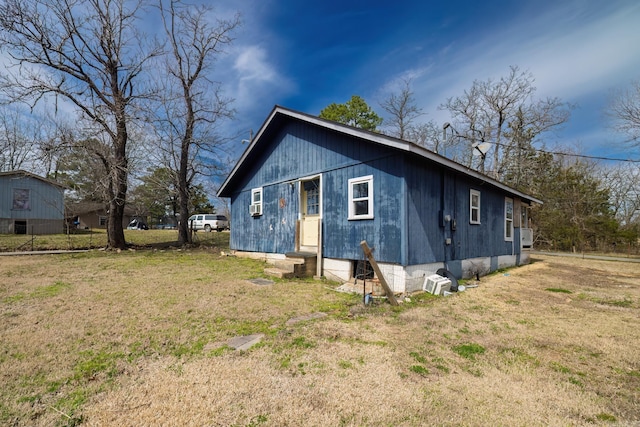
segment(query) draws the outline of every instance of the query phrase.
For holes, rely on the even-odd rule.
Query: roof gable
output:
[[[64,189],[66,189],[66,186],[58,182],[42,177],[27,171],[21,170],[13,170],[15,171],[0,172],[0,176],[10,176],[8,177],[14,176],[18,177],[20,176],[24,177],[28,177],[39,180],[45,183]]]
[[[542,201],[512,188],[479,172],[469,168],[440,155],[408,141],[346,125],[282,107],[276,105],[273,109],[220,188],[218,192],[218,197],[230,197],[233,185],[241,174],[241,172],[249,162],[248,160],[265,139],[269,138],[283,123],[290,120],[299,121],[351,136],[371,143],[413,154],[437,164],[445,168],[482,181],[512,195],[518,196],[524,199],[541,204]]]

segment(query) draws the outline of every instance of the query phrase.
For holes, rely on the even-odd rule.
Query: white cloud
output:
[[[275,72],[271,66],[266,60],[266,52],[263,48],[256,46],[249,46],[244,48],[243,48],[236,58],[234,68],[239,72],[241,80],[254,81],[272,81],[274,78]]]
[[[21,99],[20,107],[28,106],[34,116],[58,116],[63,120],[72,117],[76,117],[78,109],[71,101],[62,96],[57,96],[53,94],[47,94],[37,99],[37,103],[33,105],[37,98],[25,98]],[[13,76],[20,80],[27,71],[44,75],[50,74],[51,70],[41,65],[24,63],[20,65],[6,53],[4,52],[0,54],[0,69],[3,74],[7,76]]]
[[[621,83],[620,79],[629,79],[636,73],[640,73],[640,32],[637,27],[640,20],[640,6],[622,9],[581,26],[570,28],[560,28],[532,40],[525,50],[513,56],[514,63],[525,64],[535,75],[541,92],[550,95],[556,94],[564,98],[577,98],[593,92],[605,90]]]
[[[434,60],[433,72],[426,75],[419,90],[430,99],[429,105],[434,108],[448,97],[459,95],[475,81],[505,76],[510,65],[517,65],[523,70],[530,70],[535,78],[539,96],[557,96],[567,101],[571,101],[594,92],[608,89],[631,79],[640,76],[640,56],[637,52],[640,45],[640,32],[637,27],[640,20],[640,6],[634,5],[588,21],[578,21],[575,16],[561,20],[552,18],[556,15],[562,16],[565,11],[557,9],[527,21],[516,22],[509,27],[498,31],[475,44],[464,47],[450,45]]]
[[[599,11],[597,4],[589,9],[575,9],[576,4],[558,7],[535,16],[530,14],[502,28],[498,28],[471,45],[461,46],[459,41],[446,47],[429,60],[430,68],[422,64],[416,66],[416,70],[429,71],[414,82],[414,90],[417,99],[421,100],[429,119],[446,120],[446,113],[437,110],[437,106],[453,96],[459,96],[476,80],[497,79],[507,74],[509,65],[517,65],[522,70],[532,71],[538,96],[558,97],[567,102],[576,103],[583,99],[596,97],[604,107],[609,89],[627,85],[631,80],[640,78],[640,32],[637,27],[640,20],[640,4],[624,4],[615,9]]]
[[[253,45],[240,47],[238,53],[235,57],[233,68],[237,74],[237,88],[235,94],[236,104],[239,108],[248,107],[256,103],[256,98],[268,91],[272,96],[275,93],[287,93],[291,91],[293,86],[287,79],[278,73],[276,69],[269,61],[267,51],[262,47]]]

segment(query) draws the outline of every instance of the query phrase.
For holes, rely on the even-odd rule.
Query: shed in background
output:
[[[0,172],[0,234],[55,234],[64,232],[64,186],[56,182],[22,170]]]

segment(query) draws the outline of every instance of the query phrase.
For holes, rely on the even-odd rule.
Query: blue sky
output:
[[[230,127],[247,135],[250,129],[257,131],[275,104],[316,115],[329,103],[345,103],[353,94],[361,96],[382,116],[383,111],[379,104],[402,78],[412,77],[415,102],[425,111],[424,120],[449,121],[448,115],[436,108],[448,98],[460,95],[476,80],[496,79],[507,74],[512,64],[533,73],[538,97],[557,97],[576,106],[569,123],[561,131],[546,137],[547,144],[577,148],[585,154],[640,158],[640,153],[623,145],[624,137],[610,130],[605,110],[616,90],[627,88],[633,80],[640,80],[640,1],[602,0],[447,1],[354,1],[237,0],[219,3],[216,10],[222,14],[239,11],[244,22],[218,69],[226,94],[234,98],[237,117]]]

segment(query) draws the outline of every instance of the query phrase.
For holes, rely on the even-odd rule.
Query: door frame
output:
[[[304,177],[298,179],[298,207],[298,220],[302,223],[304,216],[304,211],[306,207],[304,203],[306,199],[303,197],[304,189],[304,183],[309,181],[318,180],[318,187],[319,191],[318,200],[318,214],[319,224],[317,248],[318,253],[321,253],[322,241],[322,232],[323,204],[322,200],[323,196],[322,173]],[[299,236],[300,242],[300,247],[305,247],[302,244],[302,230],[300,230],[301,235]]]

